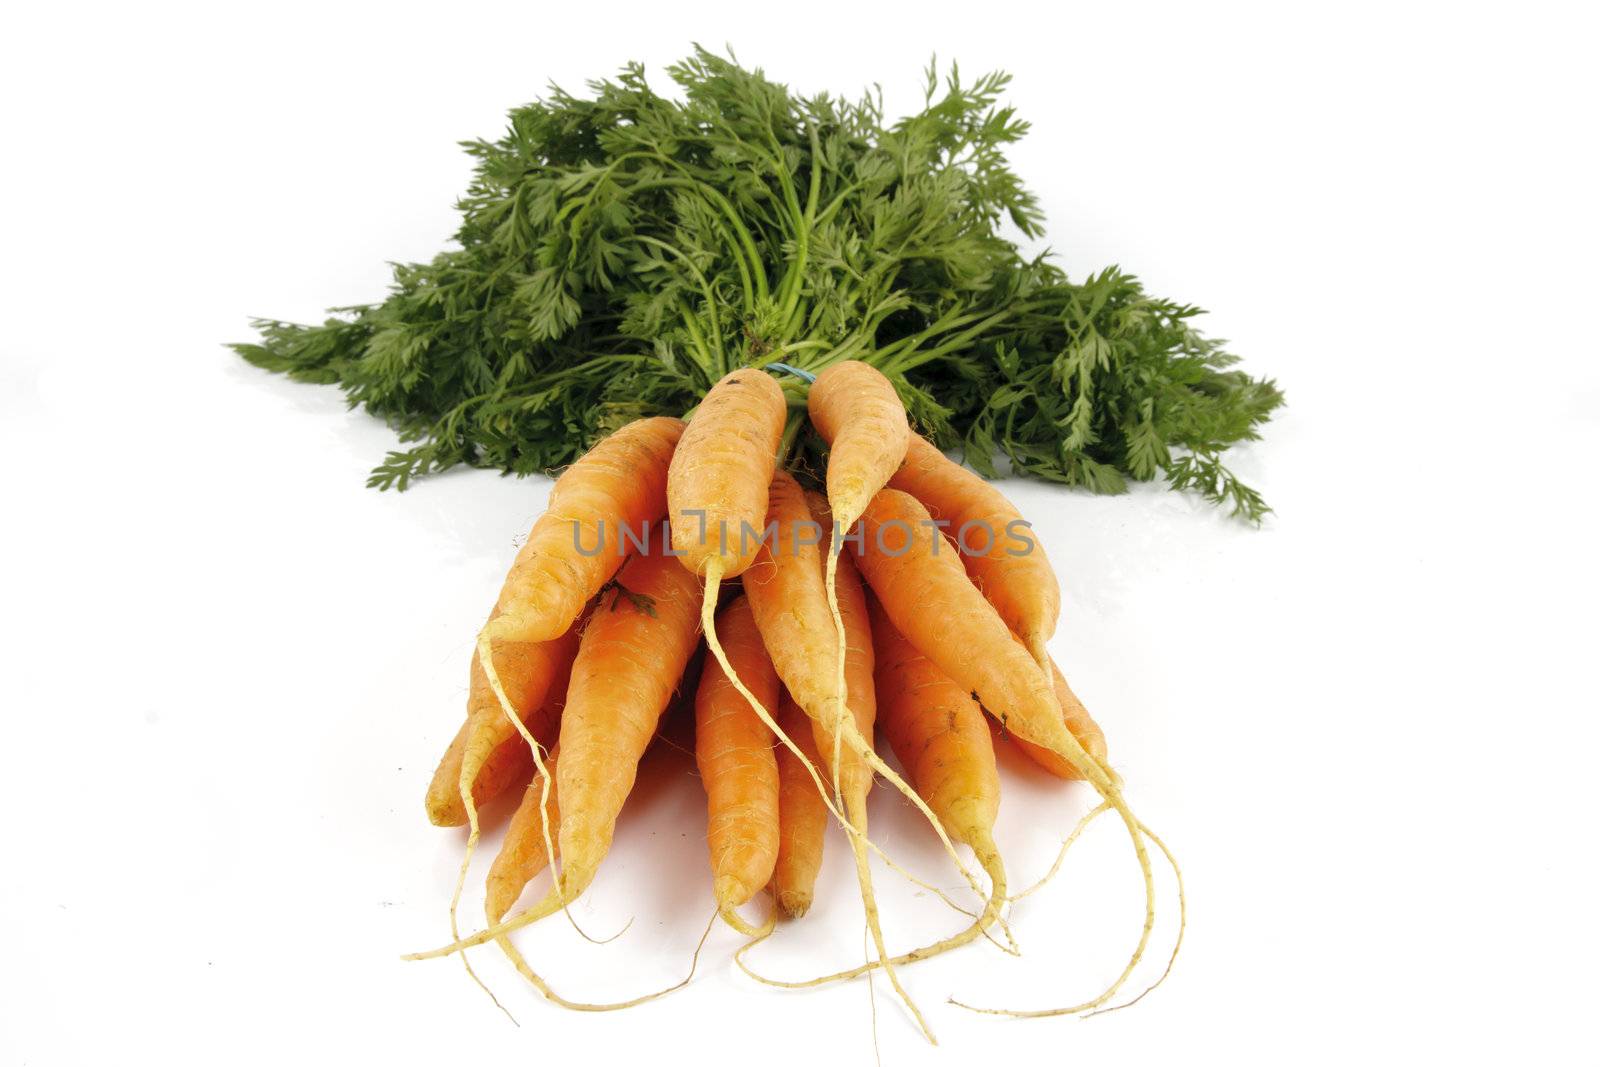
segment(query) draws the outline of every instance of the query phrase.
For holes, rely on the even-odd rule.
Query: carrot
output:
[[[798,919],[808,911],[814,899],[814,886],[822,861],[828,810],[806,772],[807,760],[811,766],[820,762],[809,719],[785,691],[780,699],[778,721],[781,730],[796,743],[802,755],[798,757],[781,745],[776,753],[780,784],[779,797],[779,848],[771,882],[772,893],[780,912],[792,919]]]
[[[1093,759],[1067,728],[1050,680],[972,583],[953,553],[938,550],[940,534],[929,523],[928,513],[913,496],[888,488],[875,497],[864,514],[860,568],[896,628],[959,686],[973,694],[1008,730],[1063,757],[1090,783],[1121,817],[1132,841],[1145,886],[1146,916],[1139,942],[1126,967],[1109,989],[1085,1004],[1035,1012],[983,1009],[997,1014],[1055,1015],[1094,1009],[1116,994],[1142,957],[1154,922],[1154,881],[1144,839],[1151,834],[1129,809],[1115,776]]]
[[[707,577],[711,587],[713,566],[720,566],[717,580],[739,576],[756,557],[762,521],[767,511],[767,491],[775,466],[788,408],[781,388],[769,375],[757,369],[741,368],[722,377],[700,402],[672,457],[666,490],[674,550],[693,573]]]
[[[756,555],[767,505],[767,488],[775,468],[788,407],[781,387],[761,369],[741,368],[723,376],[700,401],[674,455],[668,478],[668,502],[673,548],[689,571],[704,578],[702,614],[709,644],[716,650],[714,609],[721,580],[741,575]],[[724,671],[735,674],[726,662],[720,662]]]
[[[851,713],[848,720],[862,737],[871,737],[876,719],[873,642],[865,590],[849,557],[840,556],[835,560],[829,560],[828,569],[837,566],[835,604],[847,638],[844,665],[845,686],[840,690]],[[868,768],[858,756],[844,750],[843,732],[833,730],[819,719],[814,725],[815,740],[822,748],[827,768],[832,772],[836,765],[844,765],[847,776],[865,776],[865,784],[857,783],[862,798],[871,782],[872,769],[883,766],[879,760]],[[822,528],[832,528],[832,512],[826,497],[807,490],[804,495],[809,511]],[[949,842],[936,813],[915,793],[884,767],[887,776],[919,806],[948,846]],[[882,857],[891,868],[899,870],[898,866],[887,857]],[[868,760],[877,760],[869,749],[866,753]],[[836,790],[842,784],[835,775]]]
[[[715,896],[720,914],[734,928],[751,937],[763,935],[735,911],[771,880],[779,851],[779,771],[773,749],[773,735],[729,680],[719,663],[712,661],[703,671],[695,701],[695,753],[708,804],[708,838]],[[776,706],[780,685],[755,624],[747,600],[741,596],[732,601],[718,616],[717,623],[728,660],[745,684],[767,707]]]
[[[1060,585],[1041,545],[1034,538],[1014,534],[1015,524],[1023,521],[1020,512],[994,485],[949,458],[919,434],[911,435],[905,460],[888,484],[917,498],[955,544],[970,578],[1039,663],[1053,674],[1057,698],[1064,710],[1066,724],[1089,754],[1104,765],[1106,756],[1105,736],[1067,684],[1045,647],[1055,630],[1060,610]],[[1048,750],[1013,735],[1012,739],[1034,761],[1060,778],[1075,779],[1081,777],[1068,761]]]
[[[875,493],[887,483],[905,457],[911,435],[904,408],[889,380],[875,368],[858,361],[845,361],[830,366],[818,375],[808,394],[808,414],[813,425],[830,446],[827,476],[827,496],[840,529],[850,530]]]
[[[1054,634],[1060,610],[1060,590],[1056,575],[1038,541],[1018,529],[1026,526],[1019,511],[993,484],[949,458],[921,436],[912,433],[904,461],[888,484],[917,498],[960,548],[962,561],[973,582],[996,609],[1009,628],[1021,638],[1042,668],[1047,660],[1046,642]]]
[[[614,590],[599,599],[582,636],[561,721],[559,775],[550,779],[542,761],[543,791],[552,789],[561,799],[559,846],[562,863],[558,879],[542,901],[516,916],[436,950],[406,957],[416,959],[439,957],[498,938],[564,908],[591,883],[609,847],[618,814],[634,783],[638,764],[698,642],[700,581],[658,545],[648,554],[633,554],[618,574]],[[518,969],[550,1000],[578,1010],[601,1010],[640,1002],[661,993],[615,1005],[582,1005],[563,998],[517,956]],[[554,865],[553,847],[545,858]]]
[[[866,597],[871,623],[878,722],[918,792],[929,803],[952,838],[970,846],[991,879],[991,890],[983,910],[963,932],[895,957],[891,962],[897,967],[927,959],[972,942],[997,920],[1008,889],[1004,867],[993,839],[993,826],[999,803],[999,779],[992,743],[982,710],[967,692],[950,680],[895,629],[873,596]],[[879,966],[872,963],[806,981],[778,981],[757,974],[743,963],[743,948],[735,959],[744,971],[761,982],[788,988],[803,988],[857,977]]]
[[[872,770],[884,775],[937,826],[936,817],[905,783],[876,755],[845,700],[846,662],[839,650],[850,647],[842,614],[836,606],[830,613],[817,541],[822,534],[798,484],[786,471],[778,470],[771,483],[767,519],[775,534],[764,542],[751,569],[743,576],[746,595],[776,671],[795,701],[816,724],[830,730],[827,747],[819,733],[818,748],[830,747],[835,736]],[[867,922],[880,962],[889,963],[866,856],[864,790],[843,793],[847,771],[841,758],[830,763],[834,774],[834,795],[843,811],[830,807],[848,828]],[[919,1011],[899,983],[891,964],[884,971],[930,1041],[933,1037]],[[743,693],[770,727],[777,730],[770,714],[749,692]],[[827,641],[831,614],[839,642]],[[854,645],[864,649],[871,638],[861,636]],[[954,851],[941,827],[940,834],[952,856]],[[781,733],[779,737],[795,751],[791,740]],[[958,858],[958,867],[972,880]],[[715,653],[713,635],[707,635]]]
[[[1104,733],[1069,686],[1055,661],[1046,656],[1053,679],[1055,696],[1063,711],[1065,725],[1092,759],[1103,766],[1107,766],[1107,751]],[[1082,777],[1072,763],[1050,750],[1011,734],[1010,737],[1027,756],[1040,766],[1060,778],[1074,780]]]
[[[741,668],[755,668],[763,706],[774,703],[776,683],[763,653],[736,665],[719,643],[714,612],[721,580],[742,574],[754,558],[761,542],[767,496],[786,422],[787,402],[780,386],[762,370],[742,367],[721,377],[700,402],[674,456],[669,475],[668,496],[673,548],[689,571],[704,578],[700,620],[719,669],[706,672],[711,685],[705,715],[730,732],[710,741],[701,765],[711,807],[714,886],[719,912],[730,925],[752,936],[757,933],[735,911],[769,878],[776,851],[776,764],[768,747],[765,760],[741,769],[733,752],[745,752],[768,726],[762,716],[747,717]],[[735,827],[756,819],[761,825],[746,838]],[[736,642],[739,651],[756,652],[741,633]],[[723,745],[730,745],[728,762],[711,754]],[[758,806],[770,809],[768,814],[750,806],[760,792],[768,795]]]
[[[685,426],[678,418],[656,417],[633,421],[599,442],[557,479],[546,507],[516,557],[500,593],[495,612],[477,637],[476,662],[508,725],[526,735],[536,770],[545,773],[539,744],[522,726],[516,705],[498,668],[496,642],[524,643],[550,641],[571,631],[583,608],[621,566],[630,549],[629,533],[646,536],[650,525],[665,514],[667,467]],[[456,919],[461,893],[479,835],[476,807],[471,798],[471,782],[478,770],[473,743],[469,741],[459,790],[468,816],[469,839],[450,905],[452,937],[460,937]]]
[[[425,807],[430,823],[442,827],[463,826],[469,821],[458,790],[460,767],[472,724],[464,721],[440,761],[425,797]],[[519,737],[496,746],[482,766],[472,787],[473,805],[481,809],[487,802],[519,784],[525,784],[531,774],[533,765],[531,753]]]
[[[449,921],[452,938],[459,937],[458,914],[461,892],[480,837],[476,792],[486,764],[506,745],[521,745],[537,767],[542,767],[537,744],[517,738],[519,732],[530,739],[534,736],[523,720],[535,716],[549,697],[557,708],[567,679],[578,645],[578,625],[547,641],[496,640],[487,635],[500,616],[498,607],[481,632],[470,670],[467,722],[455,784],[456,794],[469,829],[466,847],[449,905]],[[435,777],[448,772],[452,756],[448,750]],[[462,963],[473,980],[488,992],[472,969],[469,960]],[[550,724],[538,724],[539,730],[548,731]],[[503,677],[496,664],[504,664]]]
[[[903,794],[934,826],[951,856],[955,852],[932,810],[878,755],[859,729],[831,682],[829,662],[837,653],[825,636],[829,628],[829,612],[822,581],[821,524],[813,517],[801,487],[786,470],[776,471],[769,494],[768,524],[775,534],[762,545],[755,562],[743,578],[745,594],[773,664],[788,693],[813,722],[838,723],[841,738],[870,768]],[[800,758],[788,735],[778,729],[768,709],[747,692],[742,693],[782,743]],[[848,827],[849,821],[826,794],[824,800],[837,820]],[[976,889],[976,880],[957,857],[957,866]],[[812,773],[813,782],[820,788],[820,779]],[[807,762],[808,773],[815,769]]]
[[[530,775],[533,764],[531,749],[504,716],[476,656],[470,674],[467,718],[440,762],[426,795],[426,811],[435,826],[458,826],[470,822],[461,791],[462,772],[470,760],[478,765],[467,773],[474,809]],[[549,643],[495,642],[495,655],[507,692],[531,733],[544,744],[552,738],[564,701],[571,664],[577,649],[579,626]]]
[[[609,847],[617,816],[634,782],[637,767],[700,637],[697,607],[701,583],[664,553],[634,556],[618,575],[616,596],[597,607],[580,645],[561,725],[560,745],[563,755],[558,782],[563,812],[561,831],[561,895],[570,900],[588,887]]]
[[[638,537],[666,513],[666,486],[669,462],[685,426],[678,418],[656,417],[633,421],[599,442],[560,476],[551,491],[547,507],[516,556],[499,597],[497,614],[486,629],[489,637],[520,641],[546,641],[568,631],[583,607],[618,570],[632,547],[627,534]]]
[[[884,486],[904,459],[911,435],[904,408],[887,377],[866,363],[851,360],[832,365],[818,375],[808,394],[808,417],[829,446],[826,488],[833,532],[824,576],[826,597],[836,634],[836,699],[845,701],[846,631],[840,615],[836,585],[836,572],[842,532],[849,532],[873,495]]]
[[[847,639],[844,663],[846,705],[857,732],[864,738],[873,738],[876,723],[875,652],[864,590],[849,558],[839,557],[837,579],[838,605]],[[814,739],[832,779],[837,783],[848,805],[863,810],[872,781],[873,769],[843,743],[843,731],[837,730],[828,722],[820,719],[813,722]],[[806,492],[805,497],[810,512],[826,527],[831,517],[826,499],[813,492]]]
[[[557,830],[560,820],[558,794],[552,783],[549,793],[547,818],[544,797],[545,775],[541,775],[530,783],[517,810],[513,815],[500,850],[492,864],[487,878],[485,910],[490,924],[498,923],[518,898],[529,881],[548,866],[550,855],[559,853]],[[553,749],[544,761],[550,776],[556,774],[557,752]],[[546,835],[552,835],[547,844]]]
[[[972,941],[997,919],[1006,894],[1006,874],[992,834],[1000,797],[998,771],[985,715],[969,693],[951,679],[901,635],[875,598],[869,598],[876,663],[875,677],[883,732],[918,792],[927,800],[952,838],[970,847],[991,880],[991,894],[984,911],[967,931],[924,951],[923,959]]]
[[[851,360],[832,365],[818,375],[808,394],[808,412],[811,422],[830,446],[826,484],[832,536],[824,573],[825,593],[836,636],[835,697],[841,703],[846,702],[846,631],[839,606],[836,575],[842,534],[852,528],[873,495],[885,485],[904,458],[910,433],[904,408],[887,377],[866,363]],[[836,764],[840,737],[834,737]]]

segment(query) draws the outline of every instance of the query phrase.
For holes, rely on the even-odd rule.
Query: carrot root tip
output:
[[[809,910],[813,903],[814,898],[811,892],[796,890],[788,890],[777,894],[777,905],[781,912],[790,920],[796,920],[802,918]]]

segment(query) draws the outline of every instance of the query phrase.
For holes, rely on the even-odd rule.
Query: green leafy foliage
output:
[[[403,489],[412,478],[463,463],[522,475],[568,464],[601,435],[638,416],[689,412],[712,382],[734,367],[781,362],[813,372],[845,358],[869,361],[894,380],[917,426],[988,474],[1003,455],[1015,471],[1104,493],[1160,477],[1256,521],[1269,509],[1221,463],[1229,446],[1252,438],[1282,399],[1274,385],[1232,369],[1235,359],[1191,326],[1198,309],[1148,296],[1135,278],[1112,268],[1075,284],[1046,260],[1025,258],[1005,231],[1041,236],[1043,217],[1003,154],[1028,128],[1000,100],[1009,78],[993,73],[971,83],[929,67],[923,109],[887,124],[879,98],[799,97],[734,61],[700,49],[668,71],[684,99],[657,95],[637,64],[591,86],[588,99],[553,89],[547,99],[513,110],[502,138],[464,144],[477,163],[453,246],[427,263],[396,265],[390,295],[377,304],[337,310],[321,326],[258,321],[259,341],[232,347],[252,364],[305,381],[340,384],[350,401],[389,421],[408,448],[389,453],[368,484]]]

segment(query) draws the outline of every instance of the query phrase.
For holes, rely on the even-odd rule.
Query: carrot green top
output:
[[[567,465],[604,433],[643,415],[684,415],[731,369],[780,365],[792,401],[804,397],[803,376],[848,359],[872,364],[895,385],[916,428],[987,474],[1002,454],[1017,472],[1106,493],[1158,477],[1258,519],[1267,506],[1222,464],[1229,446],[1250,439],[1283,399],[1274,384],[1231,369],[1235,359],[1193,328],[1198,308],[1148,295],[1136,278],[1114,267],[1073,281],[1045,257],[1026,254],[1012,237],[1043,238],[1043,216],[1004,154],[1029,128],[1000,98],[1010,79],[999,72],[970,81],[929,68],[923,108],[903,119],[886,119],[879,97],[801,96],[728,58],[700,50],[667,70],[683,98],[658,95],[637,63],[592,86],[589,99],[554,90],[546,99],[514,109],[500,138],[466,143],[476,165],[453,244],[427,262],[396,265],[391,293],[378,303],[340,310],[319,326],[259,320],[260,341],[232,346],[251,363],[312,382],[334,383],[395,428],[408,447],[389,454],[369,483],[404,488],[411,478],[462,463],[525,474]],[[797,467],[813,442],[798,441]]]

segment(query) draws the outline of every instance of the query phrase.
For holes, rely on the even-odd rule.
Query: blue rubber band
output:
[[[808,383],[815,383],[816,375],[810,372],[779,362],[773,362],[766,365],[764,369],[786,372],[800,378]]]

